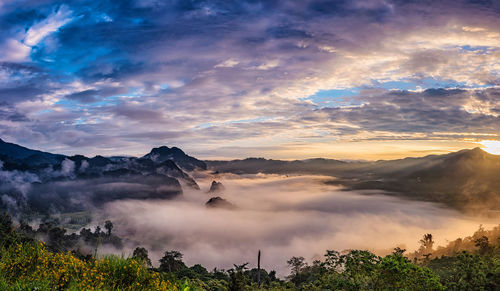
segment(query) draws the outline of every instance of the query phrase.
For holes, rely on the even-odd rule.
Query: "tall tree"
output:
[[[172,251],[166,251],[163,257],[159,260],[160,264],[160,267],[159,267],[161,271],[171,272],[175,272],[187,267],[186,266],[182,260],[183,254],[178,251],[174,250]]]
[[[291,276],[290,274],[291,280],[295,283],[297,283],[299,278],[300,273],[307,265],[304,257],[293,257],[287,261],[288,266],[291,268]]]
[[[105,224],[104,226],[107,231],[107,235],[110,236],[111,234],[111,232],[113,228],[113,223],[111,221],[107,220],[106,219]]]
[[[431,256],[432,255],[434,242],[432,234],[428,233],[429,234],[425,234],[421,240],[419,241],[421,245],[419,251],[421,255],[425,258],[424,261],[424,263],[428,263],[430,255]]]
[[[241,291],[246,289],[247,281],[247,279],[243,271],[247,269],[248,262],[240,265],[234,265],[234,269],[229,270],[230,277],[229,286],[229,290],[232,291]]]
[[[261,281],[261,276],[260,272],[261,274],[260,263],[261,256],[261,252],[259,249],[258,254],[258,276],[257,278],[258,282],[258,286],[260,289]]]
[[[143,262],[143,264],[149,267],[152,265],[151,261],[148,256],[148,250],[142,247],[136,247],[136,248],[133,252],[133,253],[132,257],[142,262]]]

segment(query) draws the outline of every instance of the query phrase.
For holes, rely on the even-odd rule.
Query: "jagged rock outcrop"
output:
[[[236,206],[225,199],[222,198],[218,196],[217,196],[209,199],[205,204],[207,208],[215,208],[232,209],[236,209]]]
[[[213,181],[208,192],[209,193],[219,193],[224,192],[225,188],[223,184],[221,182]]]

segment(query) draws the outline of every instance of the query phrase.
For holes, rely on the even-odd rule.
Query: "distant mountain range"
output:
[[[6,163],[7,164],[11,164],[19,166],[23,165],[28,166],[35,166],[47,164],[56,164],[62,162],[66,156],[63,155],[53,154],[36,150],[29,149],[25,147],[20,146],[16,144],[6,142],[0,139],[0,160],[4,162],[4,167]]]
[[[476,213],[485,211],[491,213],[500,212],[500,156],[488,154],[479,148],[465,150],[443,155],[433,155],[417,158],[407,158],[395,160],[383,160],[372,162],[349,162],[327,159],[316,159],[287,161],[258,158],[250,158],[242,160],[224,161],[206,161],[210,170],[221,172],[228,172],[240,174],[270,173],[279,174],[302,174],[325,175],[337,177],[326,183],[341,185],[347,190],[359,189],[364,190],[374,189],[387,191],[388,194],[403,196],[411,199],[444,203],[449,206],[465,211]]]
[[[0,182],[0,209],[11,209],[27,212],[32,211],[41,212],[78,211],[98,206],[107,201],[130,198],[134,199],[167,198],[182,194],[182,185],[199,190],[199,186],[187,172],[199,169],[206,171],[207,167],[204,162],[192,157],[175,147],[171,148],[164,146],[152,149],[150,153],[138,158],[134,157],[110,157],[96,156],[91,158],[80,155],[70,156],[55,154],[30,149],[0,140],[0,159],[1,163]]]
[[[208,170],[224,173],[247,174],[265,173],[272,174],[303,174],[332,176],[326,183],[338,185],[347,190],[384,190],[388,194],[417,200],[438,202],[463,211],[496,213],[500,212],[500,156],[488,154],[480,149],[465,150],[443,155],[430,155],[425,157],[367,162],[350,162],[328,159],[315,159],[288,161],[259,158],[251,158],[229,161],[202,161],[188,155],[175,146],[171,148],[164,146],[154,148],[147,154],[141,157],[110,157],[96,156],[91,158],[80,155],[68,156],[29,149],[0,139],[0,209],[8,209],[43,212],[74,211],[96,207],[108,201],[119,199],[128,199],[169,198],[182,194],[182,186],[199,189],[195,180],[190,176],[189,172],[199,170]]]
[[[43,167],[49,165],[55,165],[59,164],[65,159],[69,159],[81,162],[84,160],[88,162],[92,165],[101,167],[110,164],[119,163],[125,160],[149,160],[157,164],[167,161],[173,161],[184,170],[191,171],[198,169],[206,170],[207,166],[204,162],[186,154],[180,149],[176,147],[171,148],[164,146],[152,149],[151,152],[140,158],[128,157],[121,157],[119,156],[106,158],[98,155],[93,158],[88,158],[82,155],[68,156],[58,154],[54,154],[31,149],[12,143],[6,142],[0,139],[0,160],[15,167],[20,167],[24,166],[30,169]]]

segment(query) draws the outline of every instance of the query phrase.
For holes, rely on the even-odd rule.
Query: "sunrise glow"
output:
[[[491,154],[498,155],[500,155],[500,141],[492,140],[484,140],[479,143],[483,146],[482,149],[487,152]]]

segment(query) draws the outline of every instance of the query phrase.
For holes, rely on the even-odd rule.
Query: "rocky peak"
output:
[[[157,148],[153,148],[152,151],[141,158],[145,159],[149,159],[156,163],[161,163],[167,160],[171,160],[175,162],[178,166],[188,171],[199,169],[206,170],[207,168],[205,162],[199,160],[184,153],[180,148],[174,147],[170,148],[166,146],[162,146]]]
[[[208,192],[209,193],[219,193],[224,191],[225,189],[224,185],[220,182],[214,181],[212,181],[212,183]]]
[[[222,198],[218,196],[217,196],[209,199],[205,204],[207,208],[219,208],[230,209],[234,209],[237,207],[236,206],[225,199]]]

